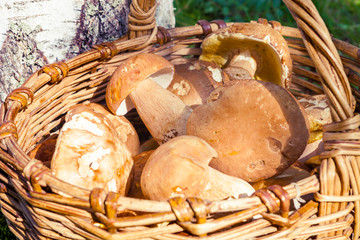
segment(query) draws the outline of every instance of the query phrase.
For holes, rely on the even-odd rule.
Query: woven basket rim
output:
[[[125,37],[110,43],[100,44],[94,48],[71,59],[46,66],[29,77],[21,87],[10,93],[5,102],[1,105],[0,114],[1,145],[0,158],[3,162],[1,168],[12,179],[7,184],[16,190],[13,193],[23,200],[40,208],[41,203],[46,205],[45,210],[72,213],[67,219],[88,230],[89,226],[76,217],[86,214],[84,208],[91,208],[99,213],[98,218],[107,212],[104,203],[109,195],[104,195],[100,189],[87,190],[65,183],[51,175],[51,171],[40,162],[29,158],[21,145],[26,145],[27,150],[35,146],[41,139],[43,129],[50,132],[49,128],[43,126],[35,133],[31,133],[32,139],[27,143],[26,136],[31,129],[26,129],[33,123],[29,119],[35,110],[41,112],[41,108],[46,109],[46,106],[36,106],[29,111],[33,105],[48,100],[40,98],[46,95],[48,90],[71,78],[80,86],[81,82],[87,79],[88,87],[99,88],[103,93],[102,81],[107,78],[118,63],[135,54],[146,52],[162,53],[173,60],[180,56],[197,56],[195,50],[182,50],[189,47],[179,47],[197,44],[202,41],[202,34],[219,29],[219,22],[211,22],[204,25],[181,27],[160,30],[162,37],[156,37],[153,33],[132,39]],[[360,76],[359,49],[351,44],[333,38],[334,46],[343,54],[342,60],[353,88],[353,96],[357,102],[360,95],[358,91],[360,84]],[[269,24],[280,31],[294,51],[296,63],[313,69],[315,63],[307,56],[303,56],[305,46],[299,40],[304,38],[298,28],[282,26],[277,22],[273,21]],[[134,200],[124,197],[116,197],[116,211],[123,205],[128,206],[133,204],[133,210],[144,211],[148,209],[158,209],[160,213],[172,212],[171,221],[181,217],[168,201],[159,202],[148,200]],[[258,196],[253,198],[229,201],[209,202],[205,201],[209,212],[213,213],[225,210],[230,212],[243,210],[251,206],[259,205],[266,213],[267,209]],[[293,198],[299,198],[298,190],[300,186],[302,195],[319,191],[319,180],[313,176],[297,185],[284,187]],[[41,196],[40,192],[48,186],[55,186],[60,189],[71,190],[73,195],[77,199],[71,200],[62,197],[57,200],[55,195]],[[198,229],[192,230],[192,226],[184,224],[180,226],[196,235],[205,234]],[[166,53],[170,46],[179,46],[177,56],[172,56],[173,52]],[[169,225],[167,230],[175,233],[181,231],[177,225]],[[34,189],[28,193],[25,192],[26,186],[22,186],[24,179]],[[329,196],[330,200],[325,199],[321,194],[317,193],[317,201],[337,201]],[[319,88],[316,84],[310,82],[308,86],[314,94]],[[54,128],[61,123],[61,119],[54,119],[49,124]],[[61,204],[62,200],[67,208],[56,210],[56,204]],[[90,232],[95,236],[103,236],[104,232]],[[79,93],[79,100],[75,99],[70,105],[80,101],[84,101]],[[105,64],[111,71],[106,71],[99,68]],[[305,84],[303,79],[299,77],[296,84]],[[349,204],[346,210],[347,214],[353,207]],[[141,46],[146,42],[150,42],[148,46]],[[351,225],[351,219],[345,219],[349,222],[347,226]],[[91,73],[87,73],[92,69],[98,69]],[[40,116],[36,121],[44,121]],[[306,74],[299,71],[296,75]],[[356,201],[340,199],[342,201]],[[264,19],[257,21],[263,23]],[[141,49],[135,50],[139,45]],[[76,212],[76,208],[82,209]],[[108,222],[110,227],[113,223]],[[230,25],[234,23],[226,23]]]

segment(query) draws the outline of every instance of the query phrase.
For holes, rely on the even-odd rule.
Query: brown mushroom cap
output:
[[[179,196],[198,196],[208,183],[209,171],[207,166],[211,159],[217,156],[217,153],[205,142],[197,139],[193,140],[185,136],[181,136],[172,139],[158,147],[152,154],[148,160],[143,170],[141,177],[141,188],[145,196],[150,199],[157,200],[165,200],[171,197]],[[185,138],[185,141],[181,141]],[[178,144],[180,139],[180,144]]]
[[[70,109],[65,118],[66,122],[61,129],[57,140],[55,150],[51,162],[51,168],[53,175],[64,181],[87,189],[102,188],[107,192],[111,191],[119,193],[124,196],[130,187],[131,172],[133,161],[130,153],[126,148],[125,144],[121,140],[114,127],[108,119],[88,106],[81,104]]]
[[[167,89],[177,96],[186,104],[190,106],[195,106],[200,104],[205,103],[207,98],[214,89],[216,87],[221,85],[225,82],[229,81],[222,71],[220,67],[213,63],[202,61],[196,60],[198,61],[188,61],[190,62],[175,65],[175,72],[174,77],[171,83]]]
[[[218,153],[219,157],[212,160],[210,166],[226,174],[244,179],[248,182],[252,182],[271,177],[279,173],[288,167],[299,158],[306,146],[309,135],[307,120],[302,111],[296,99],[284,88],[272,83],[254,80],[241,80],[237,81],[231,81],[229,86],[217,87],[210,96],[207,104],[199,105],[190,115],[187,125],[187,134],[197,136],[208,142]]]
[[[111,112],[118,115],[123,115],[127,112],[122,108],[129,103],[124,102],[131,91],[132,92],[137,87],[139,83],[146,79],[150,78],[155,81],[164,88],[167,88],[173,78],[174,68],[172,64],[164,58],[158,55],[150,53],[142,53],[126,60],[115,70],[108,84],[106,91],[106,103]]]
[[[241,179],[225,175],[214,169],[208,167],[208,163],[217,155],[216,151],[207,143],[203,140],[197,137],[184,135],[172,139],[158,147],[151,155],[146,163],[141,176],[141,188],[144,196],[153,200],[166,200],[169,198],[177,196],[188,197],[198,197],[210,200],[219,200],[233,196],[244,195],[248,196],[252,194],[254,190],[248,183]]]
[[[260,80],[273,82],[284,87],[289,88],[292,69],[292,62],[286,41],[279,32],[267,25],[256,23],[236,23],[226,28],[220,29],[206,37],[202,43],[202,53],[199,60],[214,62],[222,67],[227,67],[231,62],[235,62],[243,60],[256,61],[256,70],[253,78]],[[239,60],[235,58],[240,53],[244,53]]]

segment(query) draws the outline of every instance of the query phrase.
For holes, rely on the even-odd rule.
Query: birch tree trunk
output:
[[[0,0],[0,102],[4,101],[9,92],[18,87],[34,72],[46,64],[71,58],[89,49],[92,45],[117,39],[127,32],[127,17],[131,0]],[[175,23],[172,0],[158,0],[158,5],[156,13],[157,24],[166,28],[174,27]]]

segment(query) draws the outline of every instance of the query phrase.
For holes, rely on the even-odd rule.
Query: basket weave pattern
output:
[[[95,45],[93,49],[67,61],[52,64],[35,73],[19,88],[10,93],[0,109],[0,195],[1,209],[8,221],[9,227],[19,239],[195,239],[247,239],[251,238],[268,239],[305,239],[309,238],[346,239],[351,236],[355,239],[359,238],[360,163],[358,142],[360,119],[354,112],[360,101],[360,76],[359,49],[345,42],[331,38],[326,27],[311,1],[283,0],[298,23],[298,28],[282,26],[279,22],[259,19],[260,23],[269,24],[286,38],[294,64],[291,90],[297,97],[325,93],[329,103],[334,123],[324,127],[325,152],[321,156],[321,167],[310,177],[282,188],[274,186],[256,193],[254,197],[214,202],[196,198],[175,198],[162,202],[122,197],[115,193],[105,194],[103,189],[86,190],[64,182],[54,177],[48,167],[38,160],[30,158],[27,153],[52,133],[56,133],[64,122],[64,116],[71,106],[83,102],[103,102],[108,79],[123,60],[143,52],[157,53],[175,64],[182,62],[184,58],[197,58],[201,53],[200,45],[204,37],[212,32],[231,24],[220,21],[207,22],[201,19],[196,26],[167,29],[156,27],[154,19],[155,1],[146,1],[133,1],[129,18],[129,35],[112,42]],[[288,208],[291,198],[300,201],[301,197],[310,193],[313,199],[302,204],[297,211],[289,213]],[[50,187],[74,197],[65,197],[51,192]],[[260,214],[264,217],[251,219]],[[127,117],[137,118],[130,113]]]

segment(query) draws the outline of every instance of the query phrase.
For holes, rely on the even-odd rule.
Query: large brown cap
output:
[[[164,58],[158,55],[150,53],[142,53],[126,60],[115,70],[108,84],[106,91],[106,102],[108,107],[114,114],[120,115],[126,114],[123,111],[119,114],[119,107],[127,97],[138,85],[142,81],[151,77],[155,81],[163,87],[167,88],[173,78],[174,68],[172,64]]]
[[[273,83],[253,80],[230,81],[230,86],[217,87],[210,96],[207,104],[200,105],[190,115],[187,126],[187,134],[197,136],[208,142],[218,153],[219,157],[212,160],[210,166],[226,174],[241,178],[249,182],[253,182],[276,175],[288,167],[299,158],[306,146],[309,135],[307,119],[303,114],[298,102],[287,90]]]
[[[202,53],[199,59],[212,62],[213,61],[222,67],[227,67],[236,57],[240,53],[247,53],[242,55],[240,60],[245,60],[251,55],[256,61],[256,71],[254,77],[255,79],[260,80],[273,82],[289,89],[292,69],[292,62],[286,41],[279,32],[267,25],[256,23],[236,23],[228,27],[221,29],[207,36],[202,43]]]

